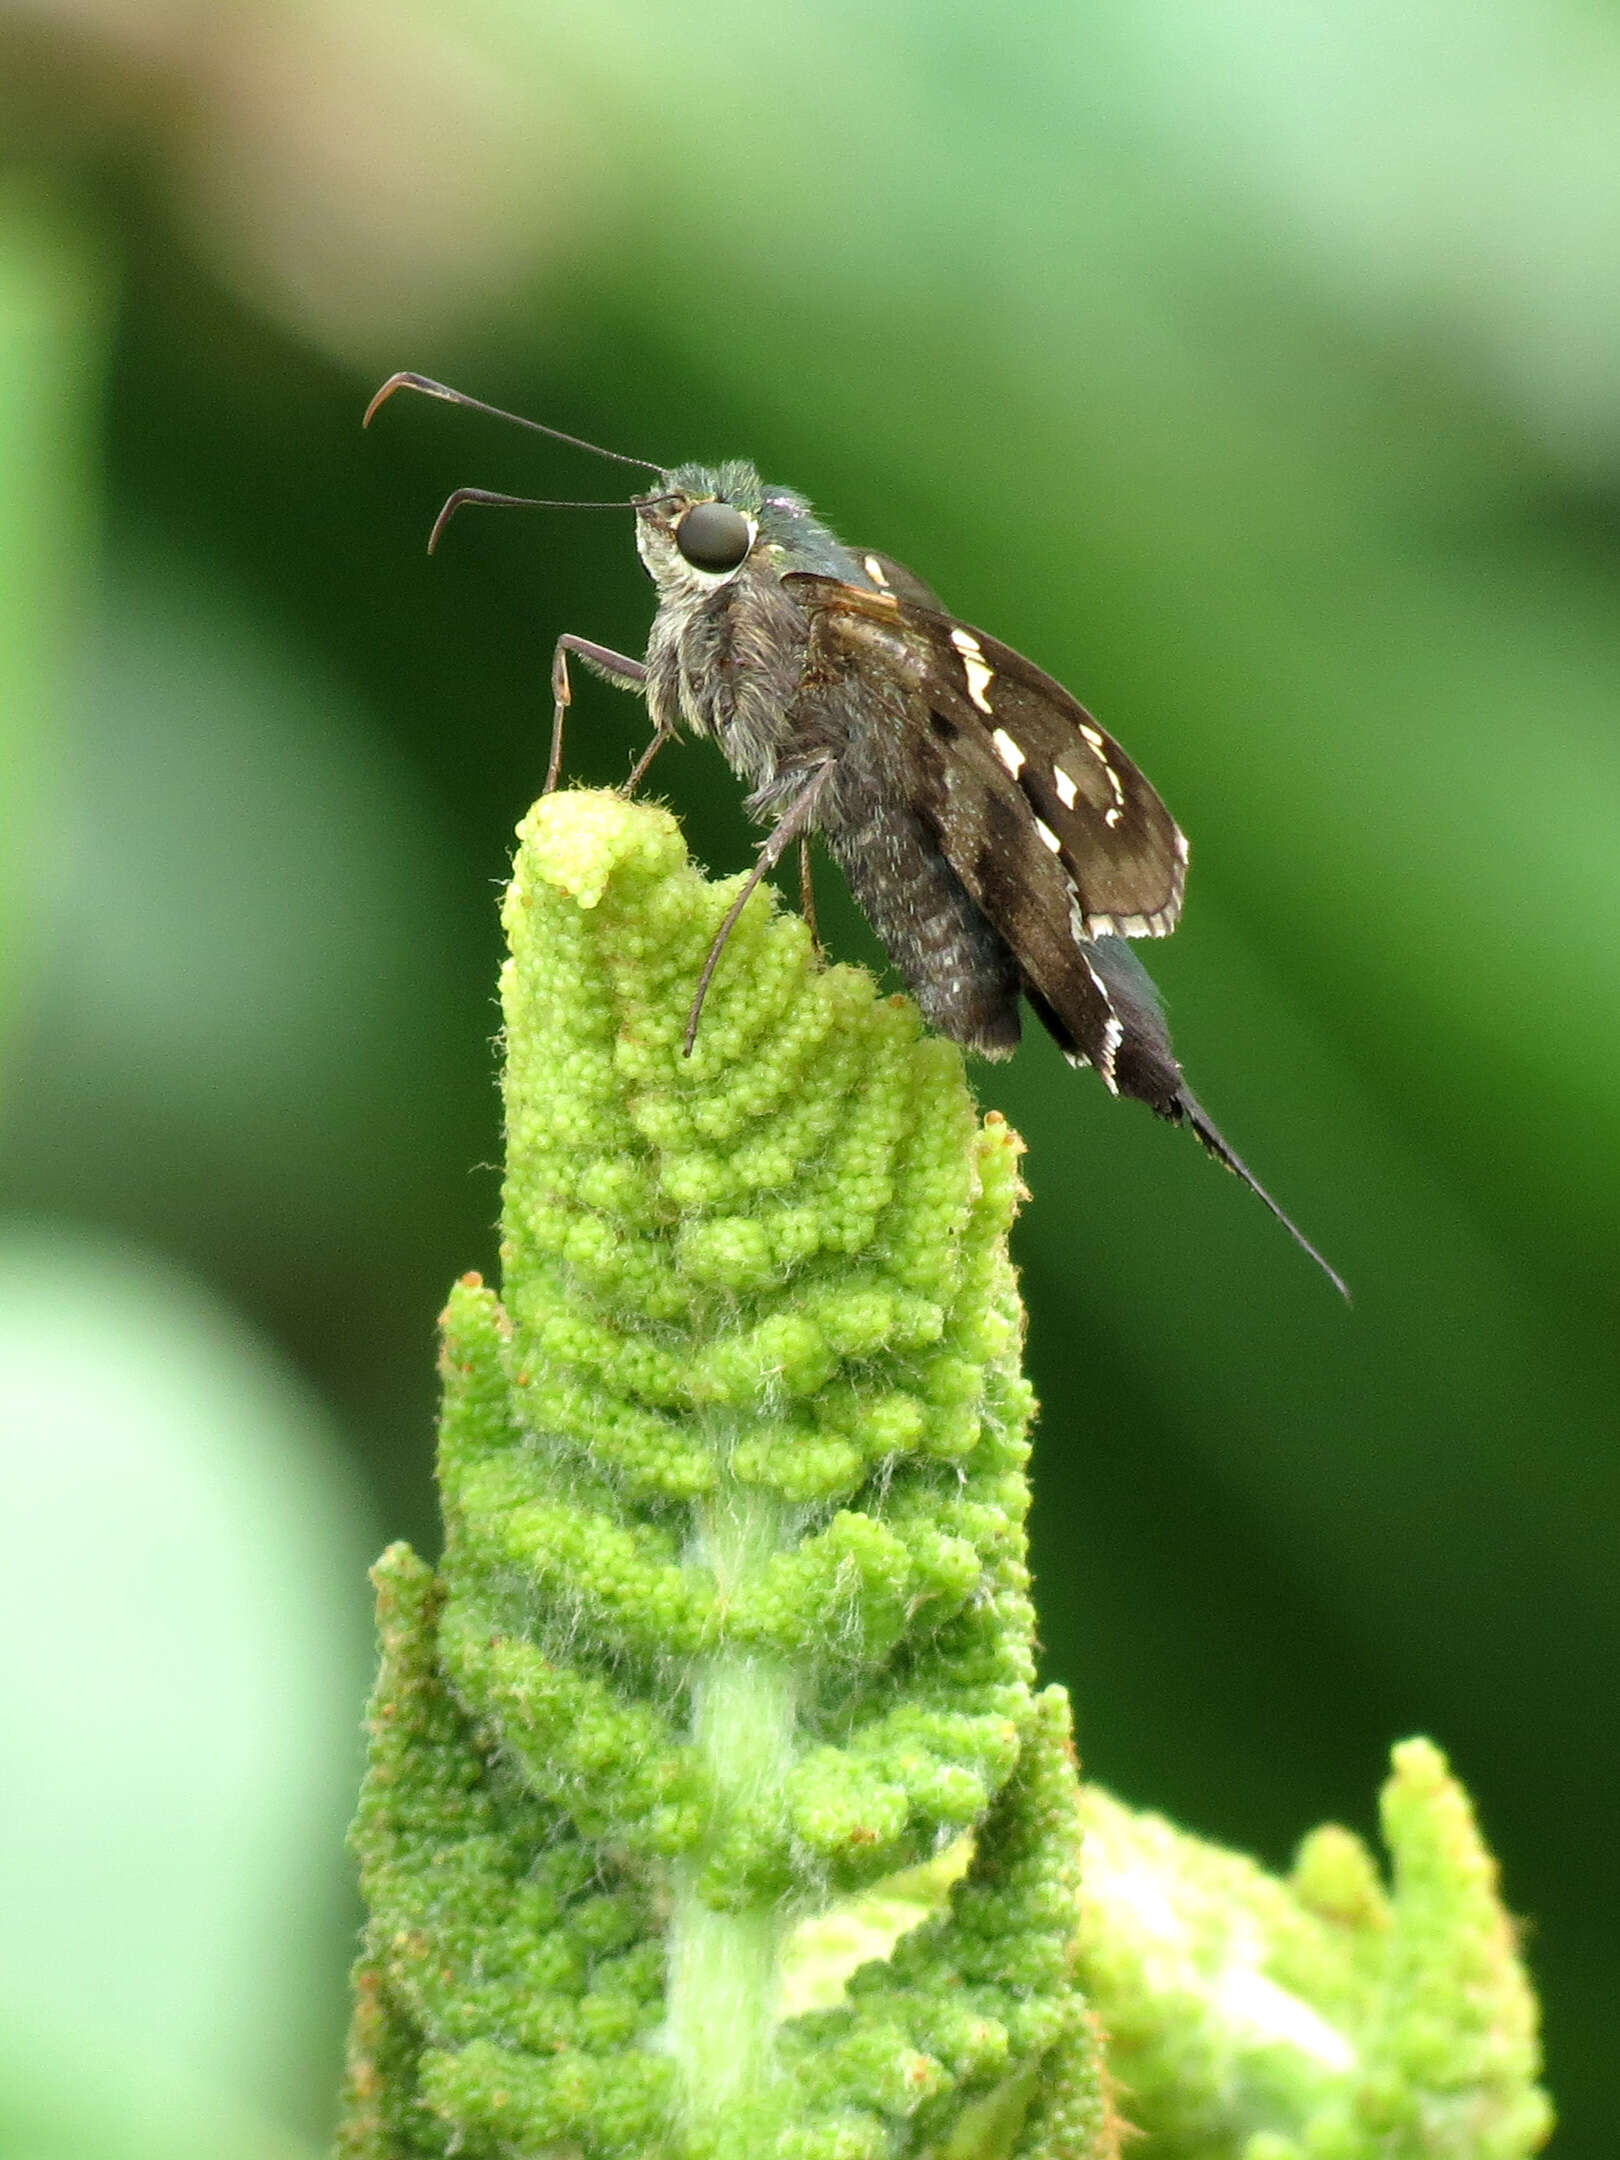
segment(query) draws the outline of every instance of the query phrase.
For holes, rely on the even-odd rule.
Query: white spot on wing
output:
[[[1026,761],[1023,753],[1004,729],[998,727],[993,732],[992,741],[998,756],[1010,774],[1016,779]]]
[[[1054,782],[1059,798],[1067,808],[1073,808],[1077,799],[1077,785],[1073,778],[1059,766],[1054,766],[1053,771]]]
[[[1114,804],[1104,813],[1104,823],[1111,829],[1117,827],[1122,816],[1122,812],[1118,804]]]
[[[962,657],[970,700],[982,713],[990,714],[991,706],[985,694],[994,677],[994,672],[983,659],[982,648],[972,633],[960,627],[951,630],[951,641]]]
[[[1102,765],[1111,787],[1117,808],[1123,809],[1126,799],[1123,787],[1117,772],[1109,760],[1107,754],[1106,738],[1093,726],[1082,723],[1080,731],[1083,738],[1091,748]],[[1110,824],[1118,821],[1109,818]]]
[[[864,567],[868,576],[874,584],[884,591],[890,591],[890,583],[878,558],[874,555],[869,554],[864,557]]]
[[[1034,820],[1037,832],[1044,845],[1055,854],[1061,850],[1061,842],[1057,834],[1041,819],[1038,817]]]

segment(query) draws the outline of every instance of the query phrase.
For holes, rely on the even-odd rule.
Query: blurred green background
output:
[[[1351,1314],[1258,1207],[1179,1136],[1067,1070],[1042,1039],[978,1083],[1026,1135],[1032,1201],[1018,1233],[1042,1416],[1035,1535],[1048,1669],[1074,1688],[1087,1767],[1123,1795],[1280,1862],[1315,1819],[1367,1827],[1389,1740],[1428,1730],[1474,1789],[1542,1986],[1566,2160],[1614,2154],[1620,1754],[1616,1285],[1620,1253],[1620,11],[1580,0],[1054,0],[1052,4],[362,0],[14,0],[0,7],[0,1417],[7,1501],[0,1783],[0,2149],[36,2160],[309,2152],[329,2120],[354,1912],[341,1850],[370,1656],[365,1561],[391,1534],[433,1547],[431,1322],[453,1275],[493,1264],[495,882],[544,762],[549,647],[562,628],[638,651],[651,611],[625,517],[469,515],[430,565],[426,525],[455,483],[564,495],[617,492],[614,469],[446,408],[400,400],[362,437],[358,413],[380,376],[408,365],[659,461],[744,453],[1072,685],[1141,760],[1195,840],[1186,924],[1154,960],[1194,1082],[1244,1153],[1355,1285]],[[705,746],[668,752],[655,777],[711,866],[741,867],[753,843],[724,764]],[[644,732],[634,704],[585,684],[569,746],[575,779],[616,781]],[[827,872],[824,923],[840,955],[873,952]]]

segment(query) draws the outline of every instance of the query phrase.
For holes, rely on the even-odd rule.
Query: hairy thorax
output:
[[[790,715],[803,680],[809,619],[773,574],[763,567],[746,571],[714,589],[664,593],[647,652],[649,705],[656,724],[714,737],[731,767],[755,789],[771,787],[792,737]]]

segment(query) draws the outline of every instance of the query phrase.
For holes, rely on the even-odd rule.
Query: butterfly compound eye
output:
[[[674,536],[679,550],[688,563],[699,569],[718,572],[736,568],[747,554],[753,537],[748,519],[732,505],[720,502],[694,504],[677,522]]]

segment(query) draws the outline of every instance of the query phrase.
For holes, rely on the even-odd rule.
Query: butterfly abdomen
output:
[[[970,897],[943,856],[928,844],[919,827],[907,832],[890,819],[880,827],[825,833],[829,848],[894,965],[930,1025],[964,1047],[990,1057],[1009,1055],[1019,1043],[1020,976],[1009,951]]]
[[[888,955],[930,1026],[967,1048],[992,1058],[1010,1054],[1019,1042],[1021,974],[1005,941],[985,917],[916,811],[884,785],[881,775],[864,770],[866,744],[851,741],[841,767],[822,826],[823,838]]]

